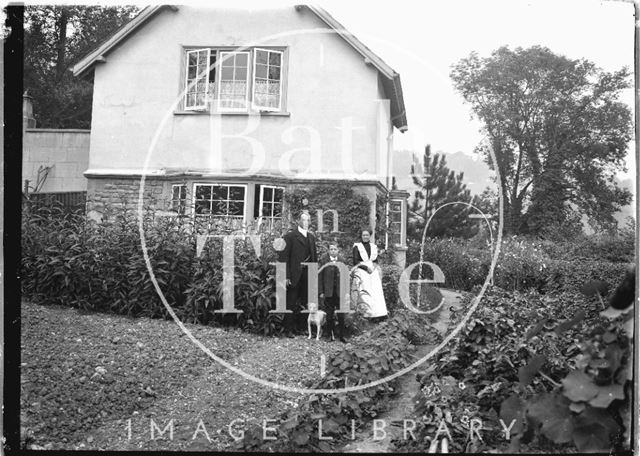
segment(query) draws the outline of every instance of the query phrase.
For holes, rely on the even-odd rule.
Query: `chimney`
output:
[[[25,91],[23,95],[23,130],[29,128],[36,128],[36,121],[33,115],[33,101],[32,103],[33,98],[28,94],[28,91]]]

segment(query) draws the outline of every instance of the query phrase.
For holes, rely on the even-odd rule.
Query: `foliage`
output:
[[[59,5],[31,5],[25,7],[25,40],[24,87],[34,99],[34,116],[37,121],[37,126],[43,128],[90,128],[91,122],[92,90],[92,82],[75,78],[70,70],[80,59],[131,19],[138,11],[138,7],[130,6],[108,7],[102,6]]]
[[[40,204],[26,207],[22,221],[22,291],[25,297],[36,303],[65,305],[83,309],[154,318],[171,318],[159,296],[147,268],[140,241],[137,212],[123,201],[119,207],[112,206],[105,208],[103,223],[98,224],[79,213],[68,213],[60,205],[48,206]],[[261,255],[257,257],[254,245],[249,238],[236,240],[234,248],[234,308],[243,311],[240,315],[219,313],[223,306],[222,238],[202,237],[211,234],[195,228],[192,218],[158,216],[153,210],[147,209],[143,221],[145,242],[153,276],[169,305],[183,321],[204,324],[233,324],[249,331],[267,335],[279,334],[282,330],[283,316],[268,312],[275,308],[275,270],[270,263],[277,260],[273,244],[277,233],[255,231],[259,235]],[[383,289],[391,308],[397,308],[397,287],[399,271],[382,263]],[[368,322],[358,314],[346,318],[349,333],[356,334],[362,331]],[[351,264],[350,249],[345,254],[347,263]],[[198,239],[206,240],[199,251]]]
[[[572,60],[539,46],[512,50],[505,46],[494,51],[490,57],[480,58],[475,52],[455,64],[451,73],[454,85],[482,122],[486,139],[478,148],[492,168],[500,173],[505,206],[507,233],[537,233],[555,223],[562,224],[573,211],[569,203],[593,220],[604,225],[613,223],[613,214],[630,201],[631,194],[612,183],[616,172],[622,168],[631,134],[631,111],[619,98],[620,93],[630,85],[628,68],[608,74],[585,59]],[[492,161],[489,149],[494,151],[496,162]]]
[[[246,451],[281,451],[296,452],[306,450],[328,452],[351,436],[352,427],[371,420],[385,410],[394,395],[398,380],[394,379],[372,387],[353,392],[333,394],[314,394],[303,399],[294,410],[283,413],[277,419],[277,439],[272,441],[264,440],[262,426],[256,426],[245,432],[244,439],[237,442],[237,448]],[[373,382],[400,370],[413,362],[410,354],[415,344],[434,343],[436,334],[425,325],[425,318],[405,310],[396,312],[391,318],[357,337],[343,349],[328,359],[327,375],[309,387],[315,389],[339,388]],[[319,439],[320,421],[323,435],[334,439],[330,442]]]
[[[385,301],[389,314],[393,315],[395,311],[404,307],[404,306],[399,297],[399,279],[402,271],[397,265],[382,265],[381,268],[382,282]]]
[[[579,291],[585,281],[598,278],[613,283],[624,271],[628,262],[633,260],[633,244],[629,245],[629,239],[623,237],[608,239],[596,236],[584,238],[573,243],[557,243],[517,237],[508,237],[503,239],[493,276],[494,284],[507,290],[521,290],[534,289],[543,293],[558,291]],[[490,244],[487,240],[484,245],[478,246],[475,240],[449,239],[427,239],[424,248],[424,261],[429,261],[440,267],[445,276],[445,286],[456,289],[470,291],[476,286],[483,284],[487,277],[492,259],[490,252]],[[408,244],[407,264],[419,262],[420,244],[411,240]]]
[[[533,438],[538,434],[538,448],[553,452],[566,451],[562,445],[572,443],[581,451],[608,451],[620,443],[621,423],[629,430],[628,394],[625,390],[630,374],[630,351],[622,319],[611,324],[598,315],[599,307],[595,299],[586,300],[574,294],[540,295],[534,292],[523,293],[494,290],[486,293],[482,304],[464,327],[456,344],[443,349],[434,364],[417,377],[423,388],[415,399],[414,416],[422,418],[418,441],[403,443],[415,450],[424,450],[424,437],[433,433],[433,429],[444,416],[453,437],[452,450],[479,452],[494,448],[504,452],[506,443],[510,443],[509,452],[519,452],[521,444],[534,446]],[[468,422],[474,418],[482,419],[483,441],[469,441]],[[508,426],[513,422],[510,442],[506,441],[500,419]]]
[[[98,224],[79,214],[58,214],[57,209],[42,208],[28,211],[23,221],[22,274],[23,294],[35,302],[72,306],[87,310],[109,311],[130,316],[146,316],[154,318],[168,318],[169,314],[158,295],[147,268],[140,241],[137,216],[132,210],[106,211],[104,221]],[[147,251],[155,280],[169,304],[179,317],[187,321],[206,324],[223,319],[214,311],[222,308],[222,249],[220,239],[208,239],[200,256],[196,255],[196,236],[190,222],[184,218],[156,216],[154,211],[147,211],[143,221]],[[278,319],[268,313],[275,300],[272,266],[268,262],[274,260],[273,236],[262,233],[263,256],[257,257],[249,240],[235,242],[235,278],[234,297],[237,308],[245,312],[234,322],[247,329],[271,335],[278,329]]]
[[[391,237],[391,233],[388,233],[389,229],[387,216],[388,216],[387,212],[389,201],[389,192],[376,191],[376,196],[375,215],[376,219],[375,234],[375,239],[381,242],[387,234]],[[392,265],[393,261],[391,250],[387,250],[379,256],[379,262]]]
[[[457,174],[446,166],[446,157],[437,153],[432,156],[430,145],[426,145],[421,170],[422,176],[418,176],[418,171],[413,164],[411,170],[413,182],[418,188],[415,193],[410,212],[410,219],[408,225],[408,238],[421,239],[427,219],[442,205],[453,202],[461,202],[472,203],[473,198],[463,182],[464,175],[463,171]],[[441,209],[429,225],[428,235],[432,237],[438,237],[446,235],[456,236],[461,235],[469,236],[474,230],[473,225],[467,216],[474,211],[470,207],[462,204],[447,206]]]
[[[318,230],[316,214],[318,210],[324,211],[323,232],[317,232],[319,255],[323,254],[327,242],[337,240],[339,249],[347,259],[351,254],[353,243],[360,241],[360,230],[366,227],[373,229],[369,226],[369,219],[371,207],[371,203],[367,196],[354,190],[352,185],[346,184],[338,184],[330,186],[321,185],[306,187],[299,187],[285,193],[286,216],[290,224],[294,225],[296,216],[303,211],[307,211],[311,217],[311,230]],[[329,215],[331,210],[336,211],[338,215],[338,232],[333,232],[333,215]]]
[[[400,277],[403,271],[396,265],[382,265],[382,281],[385,300],[389,315],[393,316],[397,312],[407,309],[406,304],[401,300],[399,291],[400,289],[399,285]],[[409,296],[411,305],[422,311],[431,311],[426,315],[429,321],[436,321],[442,310],[440,304],[443,297],[439,290],[435,287],[423,284],[421,288],[421,299],[416,300],[418,283],[409,283]],[[417,277],[410,277],[414,279]]]

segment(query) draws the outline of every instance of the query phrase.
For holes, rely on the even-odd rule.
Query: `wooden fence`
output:
[[[49,206],[58,205],[66,210],[71,211],[84,210],[86,203],[87,191],[77,191],[75,192],[62,192],[40,193],[32,193],[25,195],[23,192],[23,203],[29,203],[30,205],[41,206]]]

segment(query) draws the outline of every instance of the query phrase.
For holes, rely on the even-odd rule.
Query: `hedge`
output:
[[[625,262],[611,262],[597,256],[585,257],[574,257],[560,254],[561,249],[571,250],[569,244],[557,245],[552,249],[549,243],[524,239],[508,238],[503,241],[493,277],[494,284],[504,289],[524,291],[532,289],[542,293],[562,291],[573,292],[579,291],[584,283],[593,279],[603,280],[612,286],[618,283],[624,271],[629,265]],[[432,262],[441,268],[445,276],[445,287],[470,291],[475,287],[483,284],[487,277],[491,261],[489,245],[479,248],[468,240],[450,239],[428,239],[424,248],[424,261]],[[418,262],[420,255],[420,243],[411,240],[407,254],[407,264]],[[554,251],[556,256],[550,256],[549,251]],[[626,256],[619,258],[626,260],[630,257]]]
[[[106,211],[103,222],[98,224],[79,213],[68,213],[53,207],[37,207],[25,212],[22,222],[22,243],[21,282],[23,296],[35,303],[64,305],[88,310],[154,318],[171,318],[157,293],[148,271],[140,240],[137,213],[131,208]],[[237,315],[228,314],[224,317],[215,311],[223,308],[222,266],[222,239],[208,237],[199,255],[196,250],[199,234],[189,218],[157,216],[154,211],[147,211],[143,221],[146,247],[153,274],[168,303],[182,321],[205,324],[221,323],[238,325],[243,329],[268,335],[281,333],[283,320],[281,315],[268,312],[275,307],[275,269],[270,263],[277,259],[272,241],[281,234],[260,232],[261,256],[257,257],[250,239],[235,240],[234,305],[244,313]],[[397,280],[400,272],[382,259],[385,294],[391,311],[401,306],[397,299]],[[351,333],[359,333],[364,320],[350,315],[346,320]],[[350,267],[350,251],[344,255]]]

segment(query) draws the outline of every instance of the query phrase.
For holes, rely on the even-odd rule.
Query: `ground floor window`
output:
[[[247,185],[239,184],[200,184],[196,183],[194,186],[194,213],[196,218],[207,219],[214,224],[230,224],[237,228],[241,227],[245,220],[245,212]]]
[[[285,188],[280,186],[267,185],[261,184],[256,184],[255,188],[254,211],[254,217],[261,227],[267,227],[270,229],[275,227],[282,222],[283,213],[284,195]]]
[[[247,182],[243,183],[174,182],[169,184],[170,199],[167,203],[168,210],[180,216],[192,216],[198,228],[206,230],[219,229],[223,231],[234,231],[258,228],[262,231],[280,231],[284,222],[284,204],[285,186],[279,185]]]
[[[186,211],[187,203],[187,184],[176,184],[172,186],[172,193],[170,209],[180,215],[185,215]]]

